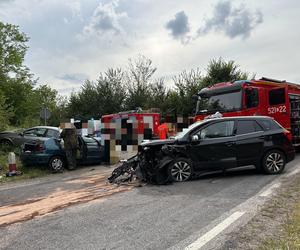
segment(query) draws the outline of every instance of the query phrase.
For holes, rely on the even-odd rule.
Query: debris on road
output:
[[[102,175],[84,177],[78,178],[64,182],[65,185],[70,185],[69,189],[64,186],[58,187],[53,191],[43,196],[32,198],[14,203],[5,205],[0,207],[0,227],[32,219],[38,216],[42,216],[57,211],[69,206],[107,197],[113,194],[131,190],[134,186],[121,186],[111,185],[106,182],[107,175],[101,174]]]

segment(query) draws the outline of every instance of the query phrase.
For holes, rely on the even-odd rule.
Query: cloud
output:
[[[119,1],[117,0],[112,1],[112,2],[104,4],[100,3],[94,11],[94,12],[89,23],[84,27],[83,32],[86,35],[109,33],[118,34],[122,31],[122,28],[120,24],[121,19],[127,16],[126,12],[119,12],[117,9],[119,5]]]
[[[85,74],[75,73],[73,74],[66,74],[59,76],[57,76],[57,78],[62,80],[74,83],[77,83],[82,84],[87,78],[88,80],[88,76]]]
[[[189,32],[190,31],[188,17],[185,13],[184,11],[181,11],[176,13],[174,19],[169,20],[166,25],[166,29],[170,30],[171,34],[171,35],[174,39],[178,39],[181,40],[182,43],[187,43],[189,39],[189,36],[187,35]]]
[[[213,16],[210,18],[206,19],[203,27],[199,28],[198,35],[201,36],[206,34],[212,31],[218,31],[224,32],[227,37],[234,38],[240,36],[245,39],[245,38],[249,37],[254,28],[258,25],[263,22],[263,14],[258,10],[254,12],[248,9],[247,9],[245,5],[241,5],[238,7],[233,7],[230,1],[221,1],[214,7]]]

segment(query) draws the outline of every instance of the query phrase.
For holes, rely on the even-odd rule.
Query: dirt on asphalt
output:
[[[0,207],[0,227],[23,221],[29,220],[38,216],[42,216],[62,209],[75,204],[83,203],[97,199],[102,199],[116,193],[127,191],[133,188],[133,186],[118,186],[107,183],[107,174],[97,174],[97,175],[75,178],[71,180],[63,181],[45,195],[39,197],[29,198],[25,200],[4,205]]]

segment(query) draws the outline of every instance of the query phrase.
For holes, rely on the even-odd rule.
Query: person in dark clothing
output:
[[[64,128],[62,132],[61,133],[61,138],[63,138],[64,142],[64,148],[66,153],[66,157],[68,162],[68,168],[71,169],[75,169],[77,166],[76,159],[77,147],[78,149],[77,133],[76,129],[73,125],[71,128]]]

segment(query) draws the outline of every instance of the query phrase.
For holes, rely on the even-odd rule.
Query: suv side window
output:
[[[203,129],[198,132],[198,135],[199,133],[201,139],[207,139],[225,137],[231,136],[233,135],[234,121],[225,121],[216,123],[210,125]]]
[[[263,131],[263,129],[258,125],[256,121],[246,120],[239,120],[241,121],[237,121],[237,130],[236,134],[239,135],[251,133],[259,131]]]
[[[284,104],[285,102],[285,88],[281,88],[277,89],[271,90],[269,92],[269,104],[272,105]]]
[[[269,130],[274,129],[278,129],[282,128],[276,121],[269,119],[264,119],[266,120],[261,120],[260,123],[264,128],[264,129],[268,131]]]

